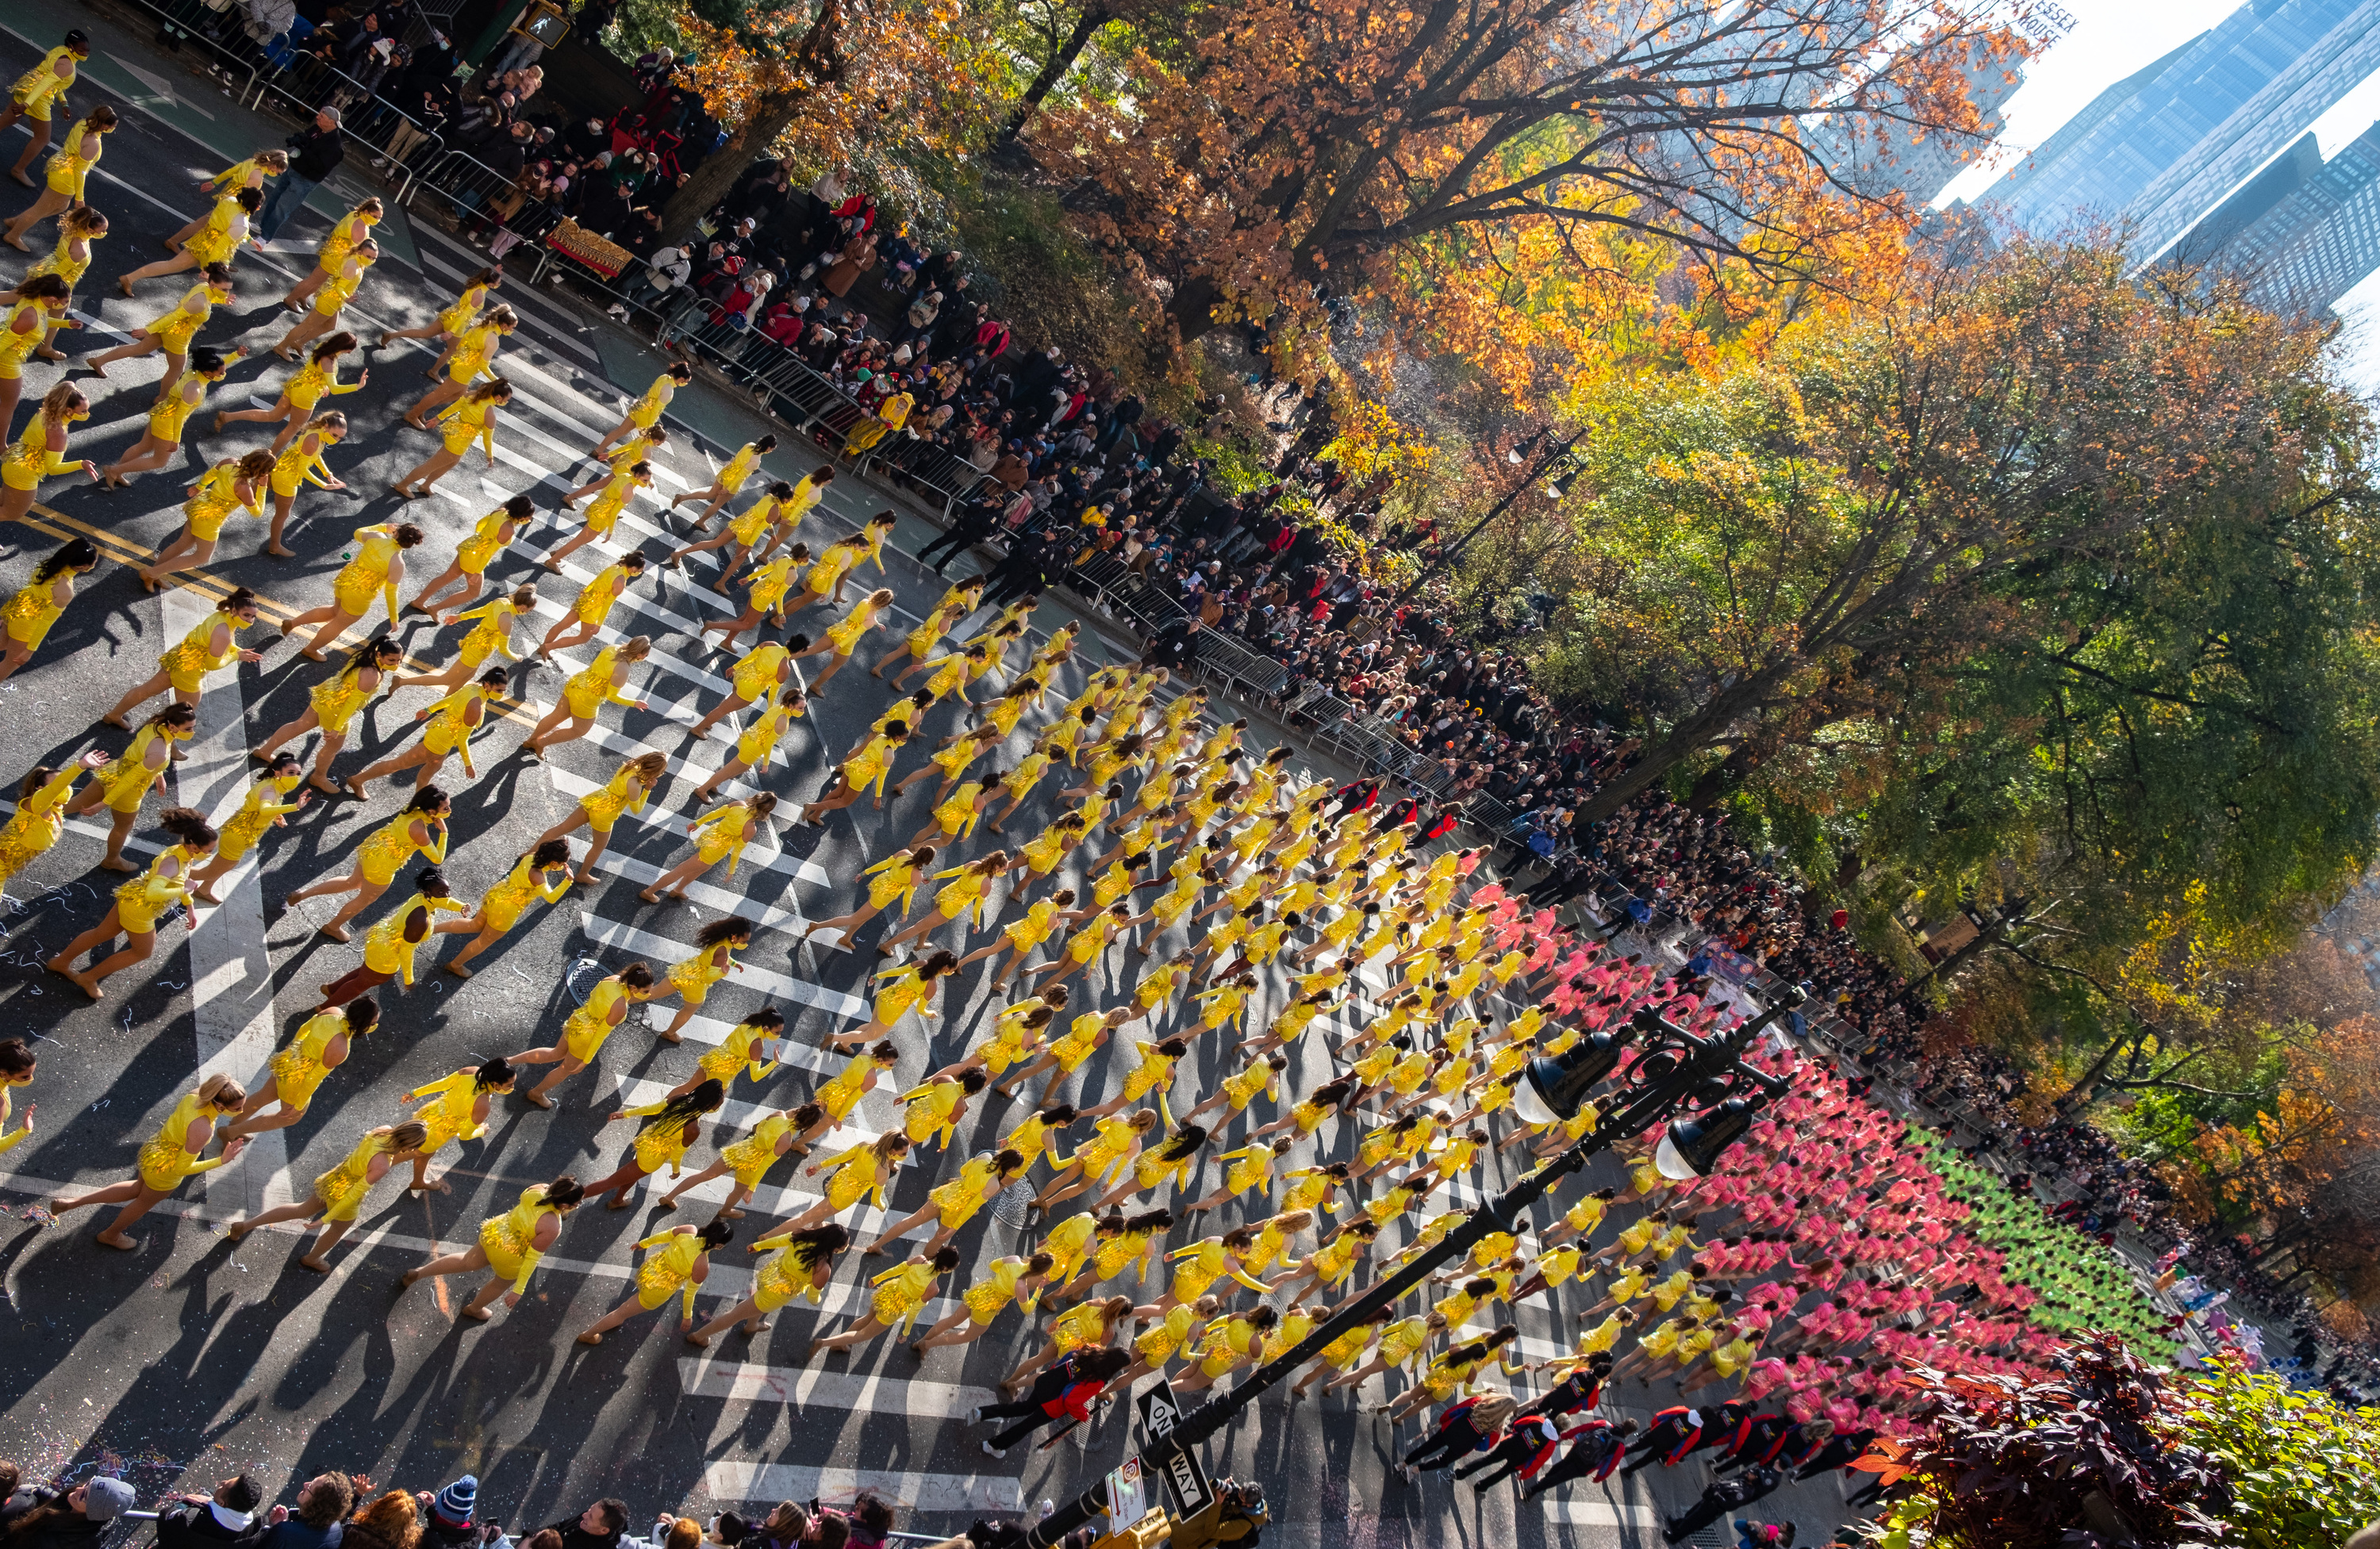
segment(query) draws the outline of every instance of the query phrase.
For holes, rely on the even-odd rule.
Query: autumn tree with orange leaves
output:
[[[1072,199],[1092,234],[1142,274],[1185,341],[1235,316],[1312,311],[1318,287],[1385,309],[1431,336],[1434,318],[1477,343],[1504,329],[1595,332],[1639,308],[1648,281],[1676,266],[1738,270],[1769,283],[1834,283],[1864,265],[1890,261],[1914,215],[1905,199],[1834,176],[1813,151],[1811,123],[1823,121],[1832,161],[1855,149],[1870,166],[1928,139],[1971,149],[1980,127],[1965,85],[1970,68],[2013,67],[2029,48],[2023,19],[1998,6],[1864,0],[1256,0],[1199,14],[1204,30],[1179,68],[1142,55],[1140,90],[1128,105],[1046,114],[1030,134],[1045,164],[1087,182]]]

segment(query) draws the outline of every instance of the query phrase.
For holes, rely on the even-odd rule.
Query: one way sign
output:
[[[1180,1421],[1182,1412],[1170,1383],[1162,1382],[1136,1398],[1144,1435],[1144,1467],[1157,1473],[1164,1489],[1171,1512],[1177,1520],[1188,1519],[1206,1509],[1215,1499],[1213,1489],[1196,1458],[1186,1448],[1168,1450],[1164,1444]]]

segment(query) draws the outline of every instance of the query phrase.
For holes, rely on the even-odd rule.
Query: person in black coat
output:
[[[1183,614],[1162,626],[1152,638],[1141,660],[1143,667],[1161,667],[1178,674],[1195,659],[1197,649],[1197,637],[1205,628],[1196,614]]]
[[[78,1485],[51,1487],[30,1486],[14,1492],[0,1507],[0,1532],[11,1549],[95,1549],[111,1523],[135,1504],[134,1492],[123,1480],[96,1475]]]
[[[258,1508],[262,1505],[262,1491],[247,1474],[221,1481],[212,1496],[187,1494],[175,1502],[161,1502],[155,1528],[158,1549],[246,1549],[260,1543],[270,1528]]]
[[[1782,1485],[1782,1478],[1777,1471],[1764,1465],[1755,1465],[1734,1479],[1716,1481],[1706,1486],[1700,1499],[1685,1513],[1666,1522],[1663,1538],[1673,1543],[1765,1497]]]

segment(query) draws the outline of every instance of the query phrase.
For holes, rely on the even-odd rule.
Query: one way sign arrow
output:
[[[1155,1387],[1139,1395],[1136,1400],[1144,1434],[1151,1450],[1167,1436],[1179,1422],[1181,1411],[1170,1382],[1161,1381]]]

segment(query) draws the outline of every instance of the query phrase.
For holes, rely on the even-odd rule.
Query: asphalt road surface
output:
[[[262,1135],[236,1165],[193,1180],[142,1225],[138,1253],[94,1246],[99,1211],[48,1225],[41,1202],[60,1188],[116,1180],[200,1070],[255,1079],[325,983],[359,960],[314,930],[336,901],[277,907],[289,889],[346,865],[404,794],[382,781],[367,803],[319,802],[271,835],[195,934],[168,920],[152,962],[115,977],[96,1005],[40,963],[106,908],[101,827],[84,819],[13,884],[0,928],[0,1026],[38,1040],[38,1134],[0,1161],[0,1450],[35,1476],[120,1470],[144,1496],[249,1469],[286,1500],[298,1479],[330,1466],[421,1489],[475,1471],[483,1517],[528,1529],[617,1495],[640,1517],[879,1487],[907,1504],[904,1527],[956,1531],[976,1513],[1065,1496],[1124,1458],[1133,1443],[1122,1406],[1075,1443],[990,1459],[963,1414],[1037,1337],[1013,1317],[977,1345],[915,1359],[890,1338],[804,1367],[805,1340],[861,1305],[868,1264],[850,1254],[822,1314],[791,1307],[758,1339],[728,1335],[699,1354],[650,1315],[589,1349],[570,1336],[629,1292],[633,1241],[657,1226],[647,1191],[629,1212],[579,1211],[520,1306],[480,1326],[455,1318],[471,1279],[391,1293],[397,1272],[470,1236],[531,1182],[615,1167],[630,1136],[604,1114],[667,1090],[736,1016],[768,999],[793,1015],[787,1063],[757,1093],[744,1082],[723,1117],[732,1132],[834,1070],[822,1037],[857,1014],[874,954],[798,947],[798,923],[847,908],[853,875],[922,823],[930,788],[778,841],[675,908],[639,905],[636,888],[678,853],[693,784],[729,752],[684,730],[724,688],[696,624],[724,611],[703,567],[638,584],[613,625],[656,639],[640,709],[607,709],[602,730],[540,764],[510,755],[565,673],[516,668],[517,710],[480,740],[477,781],[449,762],[455,895],[472,900],[629,750],[668,752],[675,777],[643,821],[624,820],[600,880],[531,914],[466,984],[430,970],[456,948],[443,939],[296,1127]],[[670,962],[740,895],[771,922],[681,1047],[626,1026],[549,1115],[513,1099],[453,1164],[451,1195],[377,1190],[328,1277],[299,1270],[296,1230],[262,1230],[235,1249],[224,1222],[303,1193],[366,1127],[403,1117],[396,1095],[467,1063],[545,1042],[595,978],[637,957]],[[1370,1413],[1378,1380],[1354,1399],[1265,1400],[1206,1452],[1208,1470],[1263,1482],[1282,1545],[1644,1543],[1702,1487],[1699,1466],[1517,1508],[1512,1493],[1389,1479],[1400,1435]],[[208,607],[188,589],[146,595],[129,569],[177,530],[181,463],[115,494],[64,478],[42,490],[45,526],[94,535],[107,556],[31,667],[0,687],[0,780],[126,741],[98,718]],[[78,296],[98,348],[179,297],[178,276],[119,299],[113,282],[206,205],[195,181],[282,136],[114,15],[78,9],[98,43],[75,108],[110,100],[124,115],[90,191],[114,225]],[[479,452],[404,516],[427,527],[430,572],[499,499],[527,490],[545,514],[491,579],[537,579],[536,555],[577,528],[557,500],[659,357],[576,297],[515,282],[504,293],[527,320],[501,365],[518,389],[490,468]],[[261,526],[236,522],[208,574],[255,588],[285,614],[323,601],[353,528],[398,511],[384,488],[434,444],[396,423],[431,356],[404,345],[368,352],[370,384],[338,402],[357,429],[330,462],[346,490],[300,493],[290,563],[262,557]],[[298,712],[322,671],[266,629],[262,661],[212,679],[175,799],[222,816],[244,791],[248,746]],[[347,327],[422,322],[483,256],[422,220],[395,217]],[[346,198],[374,188],[357,158],[269,256],[241,255],[237,300],[200,337],[262,351],[287,323],[275,302]],[[762,784],[806,796],[890,696],[856,668],[837,679]],[[703,486],[726,450],[768,427],[728,394],[705,386],[680,395],[660,497]],[[893,493],[843,478],[805,537],[846,530],[887,504],[905,516],[887,570],[907,623],[942,585],[907,558],[933,531]],[[84,381],[95,403],[74,451],[109,459],[138,436],[160,367],[146,359]],[[907,1023],[901,1075],[914,1079],[956,1057],[998,1010],[973,969],[929,1035]],[[428,691],[408,690],[361,716],[340,769],[410,740]],[[1759,1513],[1821,1540],[1843,1513],[1833,1481],[1774,1496]],[[1523,1311],[1526,1354],[1552,1354],[1575,1325],[1576,1291]],[[236,366],[216,404],[268,403],[289,369],[261,354]],[[18,526],[1,536],[0,585],[13,591],[58,538]],[[640,496],[622,532],[657,560],[683,526]],[[985,1215],[959,1239],[968,1270],[1025,1240]],[[13,10],[0,56],[10,78],[39,57],[33,7]],[[741,1246],[725,1251],[699,1305],[705,1317],[742,1293]],[[955,1147],[971,1153],[1020,1115],[1000,1101],[978,1105]],[[413,616],[402,637],[418,660],[446,660],[460,636]],[[1179,1092],[1209,1092],[1227,1068],[1217,1039],[1195,1049]],[[1139,962],[1116,950],[1099,965],[1089,1003],[1119,999]],[[1330,1040],[1307,1039],[1291,1073],[1299,1093],[1325,1078]],[[266,426],[187,442],[211,458],[267,443]],[[889,1203],[905,1215],[938,1179],[936,1166],[905,1169]],[[1128,660],[1131,644],[1093,619],[1082,660]],[[809,1192],[781,1165],[749,1224]],[[1083,1102],[1115,1089],[1123,1060],[1086,1068]],[[1047,817],[1055,781],[1009,829],[1013,844]],[[873,1133],[894,1111],[880,1092],[851,1120]],[[1668,1394],[1632,1386],[1616,1402],[1641,1414]],[[30,405],[60,369],[33,362],[25,377]],[[549,620],[577,586],[542,577]],[[1468,1204],[1503,1180],[1492,1163],[1460,1195]],[[770,466],[795,475],[816,463],[788,447]],[[1326,1156],[1353,1153],[1344,1126],[1321,1135]],[[569,562],[580,580],[601,563],[591,549]],[[1250,1020],[1281,1004],[1276,976]],[[0,278],[30,260],[0,251]]]

